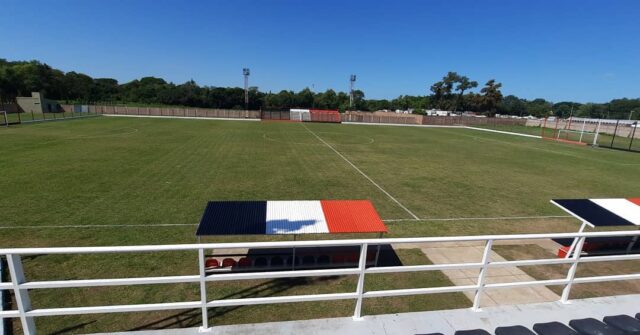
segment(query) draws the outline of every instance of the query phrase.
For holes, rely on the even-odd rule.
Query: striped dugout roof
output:
[[[575,217],[593,226],[619,226],[640,225],[640,198],[611,198],[607,199],[554,199],[551,202]]]
[[[284,234],[341,233],[378,233],[387,232],[387,229],[369,200],[321,200],[319,201],[210,201],[207,206],[196,232],[197,236],[215,235]]]

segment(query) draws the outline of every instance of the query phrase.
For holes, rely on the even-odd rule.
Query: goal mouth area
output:
[[[564,143],[568,143],[570,144],[586,146],[588,145],[588,143],[575,140],[571,140],[559,138],[545,137],[543,137],[543,139],[552,141],[556,141]]]

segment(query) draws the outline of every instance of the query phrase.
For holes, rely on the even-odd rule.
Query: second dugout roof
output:
[[[573,216],[592,226],[640,226],[640,198],[609,198],[607,199],[554,199],[551,202]]]
[[[253,235],[335,233],[385,233],[387,229],[369,200],[318,200],[316,201],[213,201],[209,202],[196,232],[196,236],[219,235]]]

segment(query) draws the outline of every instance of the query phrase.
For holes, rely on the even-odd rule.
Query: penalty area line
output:
[[[303,127],[319,140],[321,142],[328,147],[346,162],[359,173],[386,195],[399,206],[403,209],[415,220],[421,219],[417,216],[395,198],[372,179],[362,171],[354,164],[332,146],[325,141],[319,136],[311,130],[303,123],[301,123]]]

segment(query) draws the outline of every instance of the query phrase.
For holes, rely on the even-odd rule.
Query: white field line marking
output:
[[[486,128],[482,128],[466,126],[458,125],[428,125],[406,124],[384,123],[377,123],[355,122],[342,122],[342,124],[357,125],[385,126],[403,126],[410,127],[433,128],[446,128],[469,129],[498,133],[510,135],[541,139],[541,136],[526,134],[504,131],[495,130]]]
[[[113,224],[91,225],[57,225],[27,226],[0,226],[0,229],[33,229],[78,228],[118,228],[141,227],[153,228],[154,227],[164,227],[197,226],[199,223],[188,224],[190,223],[177,224]],[[412,221],[416,222],[435,221],[459,221],[482,220],[520,220],[539,219],[562,218],[573,218],[573,216],[567,215],[553,215],[549,216],[522,216],[500,217],[475,217],[447,218],[408,219],[383,219],[384,222],[391,222]]]
[[[146,118],[154,118],[177,119],[181,119],[204,120],[214,120],[237,121],[261,121],[260,119],[244,118],[226,118],[204,117],[199,117],[177,116],[166,116],[144,115],[131,115],[109,114],[100,114],[108,117],[123,117]]]
[[[24,229],[55,228],[106,228],[141,227],[148,227],[146,228],[155,227],[163,227],[186,226],[196,226],[199,224],[194,224],[114,224],[92,225],[53,225],[31,226],[0,226],[0,229]]]
[[[380,190],[409,214],[415,219],[419,221],[419,217],[414,214],[394,197],[379,185],[350,161],[343,155],[311,130],[303,123],[301,123],[304,128],[333,151],[369,181]]]
[[[497,133],[505,134],[510,135],[526,137],[540,139],[543,137],[536,135],[525,134],[512,132],[495,130],[486,128],[482,128],[465,126],[464,128],[482,131]]]
[[[407,124],[385,123],[379,123],[357,122],[342,122],[342,124],[352,125],[356,125],[379,126],[398,126],[409,127],[432,128],[459,128],[463,129],[467,127],[463,126],[449,125],[429,125]]]
[[[566,215],[550,215],[548,216],[522,216],[500,217],[473,217],[451,218],[436,218],[414,219],[386,219],[381,221],[388,222],[411,221],[460,221],[483,220],[518,220],[539,219],[562,218],[571,218],[574,216]]]

